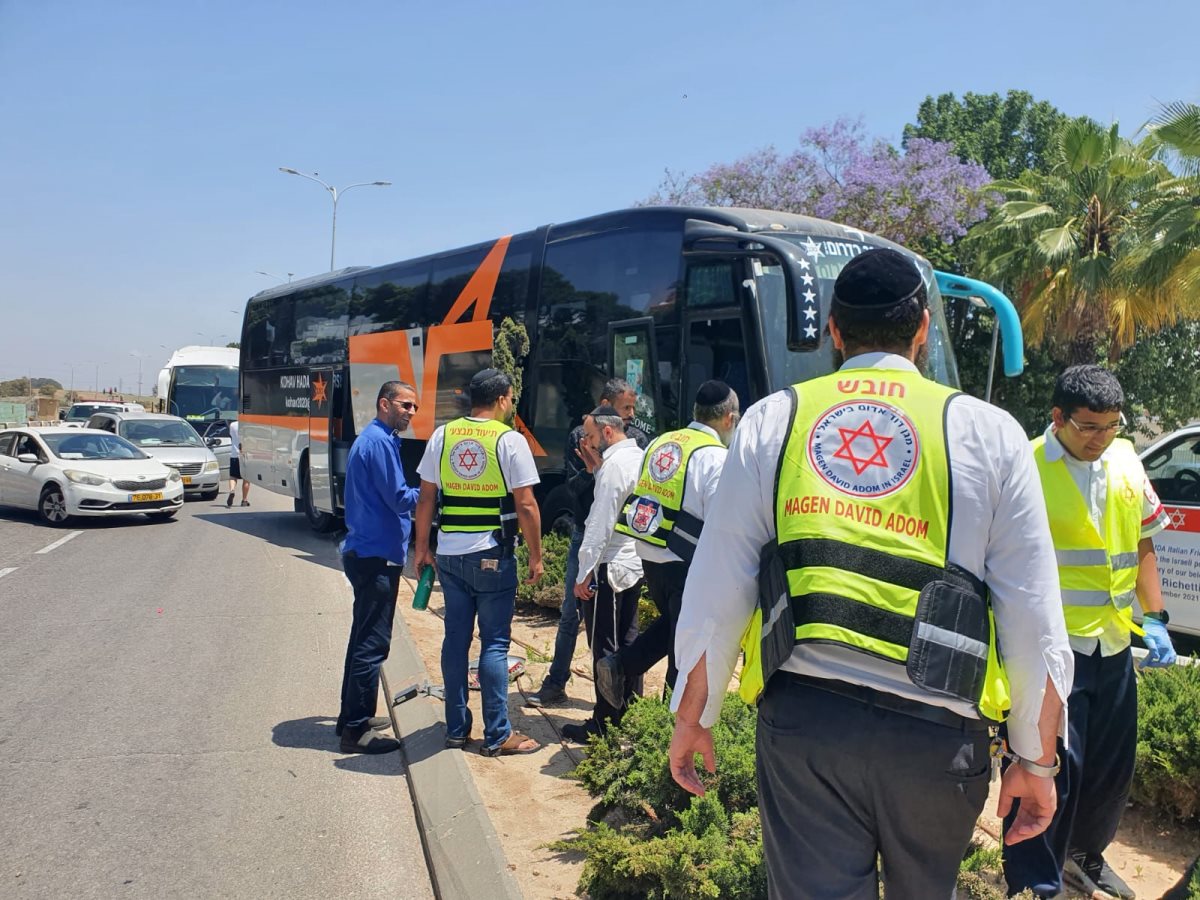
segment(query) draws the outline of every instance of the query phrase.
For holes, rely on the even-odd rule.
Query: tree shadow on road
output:
[[[345,532],[318,534],[311,530],[304,516],[288,511],[245,511],[239,510],[199,513],[192,518],[223,527],[266,541],[276,546],[292,550],[297,558],[339,571],[343,570],[338,545]],[[222,504],[213,504],[216,508]]]

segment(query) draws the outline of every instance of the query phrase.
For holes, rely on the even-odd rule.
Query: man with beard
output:
[[[1073,662],[1060,609],[1054,551],[1033,454],[1018,422],[998,408],[923,378],[920,367],[931,321],[925,280],[911,257],[891,249],[871,249],[848,262],[835,281],[829,316],[829,337],[846,358],[839,371],[775,393],[750,407],[736,432],[686,583],[676,638],[679,678],[672,704],[678,715],[669,755],[672,775],[682,788],[703,795],[694,754],[715,772],[711,732],[742,643],[747,654],[739,691],[757,704],[756,767],[769,894],[794,900],[877,900],[880,871],[888,900],[947,900],[953,896],[958,869],[987,796],[990,766],[988,722],[1007,717],[1011,749],[1019,760],[1005,771],[1000,794],[1001,816],[1019,799],[1021,806],[1004,839],[1012,844],[1044,831],[1055,809],[1056,736],[1062,731]]]
[[[511,378],[497,369],[485,369],[475,374],[469,384],[471,415],[451,421],[433,431],[418,469],[422,486],[416,514],[415,561],[419,571],[425,565],[436,564],[445,602],[445,633],[441,654],[448,748],[463,748],[472,740],[472,722],[468,702],[468,653],[478,617],[480,646],[479,678],[484,722],[481,754],[488,756],[535,752],[540,746],[535,740],[512,729],[508,713],[508,654],[518,575],[514,551],[518,528],[529,550],[527,582],[536,582],[542,575],[540,512],[532,489],[540,481],[527,440],[510,426],[516,411]],[[441,501],[436,559],[429,549],[430,531],[440,489]]]
[[[399,742],[375,732],[391,725],[389,716],[375,716],[381,665],[388,655],[399,582],[405,560],[418,489],[408,485],[401,461],[399,432],[405,431],[418,408],[414,387],[404,382],[391,380],[381,386],[376,399],[377,416],[356,439],[348,456],[345,491],[345,520],[348,533],[341,546],[343,566],[354,593],[353,616],[344,669],[340,711],[336,727],[342,752],[377,754],[399,749]]]

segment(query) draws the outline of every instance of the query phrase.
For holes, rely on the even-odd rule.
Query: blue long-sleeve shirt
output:
[[[361,557],[382,557],[400,566],[405,562],[414,511],[420,488],[408,486],[400,458],[400,441],[385,424],[376,417],[355,441],[348,456],[345,495],[345,519],[348,532],[341,549],[343,553],[352,551]]]

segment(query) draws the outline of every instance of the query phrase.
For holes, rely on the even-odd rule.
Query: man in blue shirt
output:
[[[348,533],[341,546],[343,566],[354,593],[353,619],[346,656],[337,729],[341,752],[379,754],[399,749],[399,742],[375,732],[390,725],[388,716],[375,716],[381,665],[388,655],[399,583],[411,532],[411,515],[419,495],[419,488],[408,486],[401,462],[399,432],[406,430],[419,407],[414,387],[398,380],[384,383],[377,394],[376,417],[356,439],[348,456],[345,492],[345,520]]]

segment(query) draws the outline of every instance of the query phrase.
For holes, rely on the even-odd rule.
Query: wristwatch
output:
[[[1053,777],[1057,775],[1061,768],[1061,760],[1056,752],[1054,766],[1043,766],[1022,757],[1016,757],[1017,764],[1027,771],[1036,776],[1043,777]]]
[[[1170,618],[1168,611],[1164,609],[1160,611],[1147,611],[1143,614],[1145,618],[1153,619],[1158,621],[1165,625],[1169,624]]]

